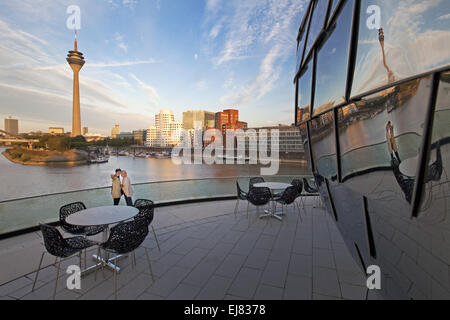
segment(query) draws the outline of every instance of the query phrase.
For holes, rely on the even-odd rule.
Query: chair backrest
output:
[[[254,184],[260,183],[264,183],[266,181],[261,177],[253,177],[255,178],[250,178],[249,183],[249,190],[253,188]]]
[[[298,194],[299,197],[302,194],[303,190],[303,184],[301,180],[299,179],[293,179],[291,183],[292,185],[296,187]]]
[[[138,248],[146,238],[148,234],[148,225],[145,219],[138,219],[127,222],[119,224],[115,226],[111,229],[110,235],[108,239],[102,246],[106,249],[112,250],[119,254],[123,254],[131,252]]]
[[[239,181],[236,181],[237,191],[237,196],[238,198],[243,200],[247,198],[247,193],[242,190],[238,182]]]
[[[139,211],[138,215],[136,215],[135,220],[139,219],[143,219],[147,222],[147,226],[151,224],[154,218],[154,205],[153,201],[145,199],[139,199],[135,201],[134,205]]]
[[[305,178],[303,178],[303,182],[305,190],[306,191],[309,193],[318,193],[318,190],[314,188],[309,185],[307,179]]]
[[[58,257],[65,257],[66,255],[65,253],[67,246],[66,242],[57,228],[46,224],[40,224],[40,228],[42,232],[44,243],[46,250],[52,255]]]
[[[79,234],[84,233],[85,227],[75,226],[67,223],[66,221],[67,217],[75,213],[86,209],[86,206],[81,202],[75,202],[77,203],[73,203],[65,205],[60,208],[60,223],[62,228],[66,231],[73,234]]]
[[[282,201],[286,204],[291,204],[294,202],[298,195],[298,191],[296,186],[292,186],[287,188],[286,188],[279,199],[277,200],[280,201],[280,200]]]
[[[261,187],[263,188],[254,187],[249,190],[249,192],[247,196],[247,200],[251,203],[256,206],[259,206],[267,204],[272,198],[272,194],[269,188]]]

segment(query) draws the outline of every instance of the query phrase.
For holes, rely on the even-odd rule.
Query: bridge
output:
[[[39,142],[39,140],[37,139],[25,139],[19,136],[15,135],[12,134],[3,130],[0,130],[0,133],[2,133],[6,135],[8,137],[4,138],[1,138],[0,136],[0,142],[13,143],[28,143],[29,148],[31,149],[33,144]]]

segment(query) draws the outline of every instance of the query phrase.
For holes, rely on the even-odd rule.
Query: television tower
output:
[[[72,68],[74,74],[73,87],[73,110],[72,129],[71,136],[74,137],[80,136],[82,134],[81,129],[80,103],[79,86],[79,72],[85,64],[85,61],[82,53],[78,51],[77,44],[77,32],[75,31],[74,51],[70,51],[66,60]]]

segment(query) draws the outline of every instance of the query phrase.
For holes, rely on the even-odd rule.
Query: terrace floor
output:
[[[137,265],[133,269],[130,258],[125,258],[118,263],[122,269],[118,277],[118,299],[173,299],[190,300],[253,299],[270,300],[287,299],[292,300],[321,299],[366,299],[367,292],[365,275],[352,258],[335,224],[323,208],[313,208],[314,198],[309,197],[306,204],[306,210],[302,210],[300,220],[298,211],[290,207],[283,221],[272,219],[257,219],[254,207],[250,209],[250,228],[246,215],[246,203],[241,202],[238,214],[234,215],[235,201],[225,201],[190,204],[155,209],[154,226],[162,249],[159,253],[151,232],[144,244],[149,250],[155,281],[151,278],[143,247],[136,251]],[[43,248],[40,231],[9,239],[0,241],[0,300],[15,299],[52,299],[56,269],[53,258],[48,255],[44,261],[47,266],[40,272],[35,292],[30,292],[35,273]],[[65,271],[68,265],[79,263],[76,257],[62,263],[56,299],[114,299],[113,288],[113,272],[105,270],[105,279],[99,271],[95,282],[93,273],[82,277],[80,290],[69,290],[66,286],[67,275]],[[381,299],[376,292],[370,291],[367,299]],[[88,253],[88,265],[93,263],[91,255],[96,249]]]

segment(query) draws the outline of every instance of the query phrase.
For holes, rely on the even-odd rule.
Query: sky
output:
[[[69,50],[73,50],[74,31],[67,28],[66,22],[70,15],[66,9],[72,4],[81,8],[81,27],[78,33],[78,47],[87,61],[80,74],[80,85],[82,126],[90,127],[88,131],[109,135],[114,124],[120,124],[122,132],[145,128],[154,124],[154,116],[161,109],[174,110],[176,121],[182,121],[182,112],[188,110],[205,110],[217,112],[227,108],[237,108],[240,112],[240,120],[248,122],[250,127],[293,123],[295,90],[293,80],[295,72],[296,35],[308,1],[301,0],[48,0],[16,0],[0,2],[0,119],[12,116],[19,119],[20,132],[39,131],[47,132],[49,126],[65,127],[66,131],[71,131],[72,109],[72,71],[65,60]]]

